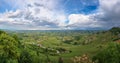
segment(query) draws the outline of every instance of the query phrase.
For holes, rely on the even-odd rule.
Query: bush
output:
[[[98,60],[98,63],[120,63],[120,44],[116,43],[111,43],[113,44],[109,44],[109,46],[105,49],[97,54],[97,55],[93,57],[94,60]]]
[[[20,53],[19,63],[32,63],[32,56],[28,51],[24,50],[23,50],[21,54]]]
[[[5,33],[1,33],[3,34],[0,34],[0,63],[8,63],[13,62],[11,63],[17,62],[17,59],[19,55],[19,52],[17,47],[18,43],[14,38]]]

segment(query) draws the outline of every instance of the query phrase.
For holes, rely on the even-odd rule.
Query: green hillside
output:
[[[77,30],[75,31],[71,30],[67,31],[58,31],[60,30],[52,31],[38,31],[40,30],[34,31],[36,30],[30,31],[25,30],[17,31],[0,31],[0,63],[94,63],[120,63],[120,49],[119,51],[120,45],[120,29],[119,27],[115,27],[107,31],[92,31],[94,30],[84,31]]]

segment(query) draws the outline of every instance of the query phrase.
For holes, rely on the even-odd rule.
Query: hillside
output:
[[[119,27],[115,27],[107,31],[70,31],[71,30],[67,31],[29,31],[10,31],[4,32],[6,31],[0,31],[0,62],[3,63],[61,63],[59,62],[68,63],[77,63],[77,62],[81,63],[86,63],[87,60],[88,62],[89,63],[93,62],[98,63],[109,63],[110,60],[112,62],[110,63],[116,62],[114,63],[119,63],[120,61],[119,62],[120,54],[119,56],[120,50],[119,52],[120,44],[119,46],[120,36],[120,29]],[[106,57],[110,57],[109,59]]]

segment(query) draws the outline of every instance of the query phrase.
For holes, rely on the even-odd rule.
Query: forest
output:
[[[0,63],[120,63],[120,28],[118,27],[114,27],[108,30],[13,30],[15,31],[7,30],[0,30]]]

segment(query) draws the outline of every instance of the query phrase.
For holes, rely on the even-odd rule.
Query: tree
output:
[[[95,56],[94,57],[93,59],[96,60],[98,60],[98,63],[120,63],[120,53],[119,55],[120,51],[120,44],[116,43],[113,43],[111,44],[104,50],[100,52]]]
[[[20,57],[18,63],[34,63],[32,61],[32,57],[30,53],[26,50],[23,50],[20,55]]]
[[[2,33],[6,34],[6,32],[5,32],[1,30],[0,29],[0,34],[2,34]]]
[[[118,35],[120,32],[120,27],[112,27],[114,28],[110,29],[110,33],[111,32],[116,35]]]
[[[0,59],[0,62],[3,63],[8,63],[9,61],[12,62],[11,60],[17,60],[18,56],[19,56],[17,46],[18,44],[16,40],[15,42],[15,39],[7,34],[3,32],[3,33],[0,34],[0,58],[2,58],[4,59]]]

